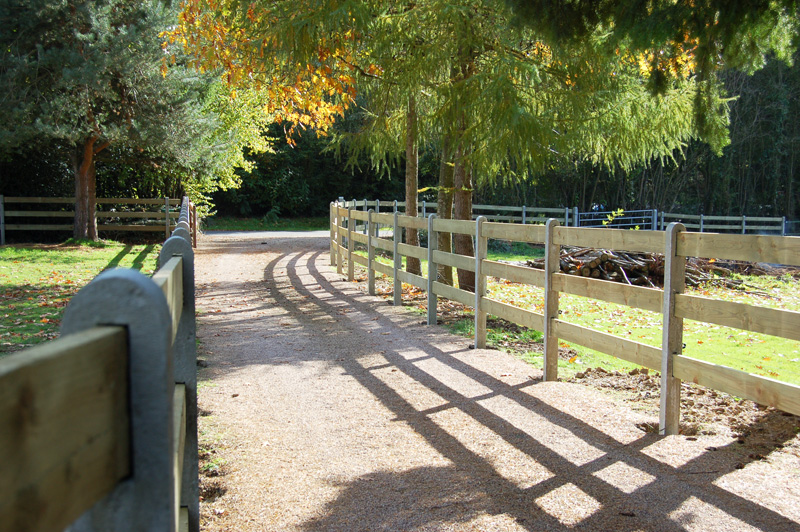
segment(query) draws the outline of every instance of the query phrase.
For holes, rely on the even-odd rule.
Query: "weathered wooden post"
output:
[[[393,304],[396,306],[402,306],[402,285],[398,275],[402,267],[401,257],[398,250],[400,237],[399,224],[397,206],[397,202],[396,199],[394,203],[393,236]]]
[[[482,308],[482,299],[486,293],[486,276],[482,274],[482,262],[487,258],[488,238],[483,235],[482,226],[486,219],[484,216],[479,216],[476,220],[475,274],[474,334],[475,332],[474,344],[476,349],[481,349],[486,347],[487,329],[486,331],[487,314]]]
[[[185,447],[183,455],[180,506],[188,508],[189,530],[196,532],[199,528],[199,489],[198,450],[197,401],[197,376],[194,255],[191,243],[191,236],[185,234],[180,225],[185,221],[181,219],[179,226],[164,244],[159,255],[159,268],[173,257],[182,257],[182,288],[183,296],[181,316],[177,329],[174,333],[173,349],[174,363],[174,381],[185,385],[186,422]]]
[[[368,293],[373,296],[375,295],[375,277],[374,262],[375,258],[374,239],[377,235],[375,233],[375,226],[373,219],[374,210],[372,209],[368,210],[367,230],[367,238],[368,260],[367,268],[368,276]]]
[[[330,244],[329,249],[330,261],[330,265],[334,266],[336,262],[335,255],[336,233],[337,235],[336,224],[336,212],[335,214],[336,204],[332,201],[329,206],[329,222]]]
[[[149,530],[174,531],[176,527],[175,488],[173,409],[174,376],[171,317],[165,295],[152,280],[137,271],[125,269],[113,269],[103,272],[73,297],[66,310],[61,329],[62,336],[78,334],[99,325],[117,325],[127,328],[128,334],[132,474],[68,528],[69,532],[91,532]]]
[[[169,197],[165,197],[165,239],[168,239],[170,235],[170,202]]]
[[[354,281],[354,264],[353,260],[354,242],[352,235],[354,230],[355,221],[352,216],[352,213],[355,208],[355,199],[353,205],[348,208],[347,229],[347,263],[348,269],[347,277],[348,281]]]
[[[675,316],[675,303],[676,295],[684,292],[685,286],[685,258],[677,255],[677,241],[679,233],[685,230],[683,224],[674,222],[669,224],[665,234],[665,249],[664,286],[662,310],[663,319],[661,381],[659,423],[659,433],[663,435],[671,435],[678,434],[679,428],[680,406],[680,380],[673,376],[674,357],[682,354],[683,332],[683,318]]]
[[[434,222],[437,217],[436,213],[428,215],[428,237],[427,244],[428,266],[427,291],[427,325],[437,325],[437,313],[438,299],[434,291],[434,284],[438,279],[438,267],[435,261],[435,252],[437,249],[438,235],[434,228]]]
[[[559,292],[553,289],[554,275],[560,271],[559,263],[560,259],[560,245],[555,244],[554,239],[555,228],[560,225],[558,219],[547,219],[545,230],[545,263],[544,328],[543,334],[544,354],[544,381],[557,381],[558,369],[558,339],[553,330],[553,321],[558,318],[559,306]]]

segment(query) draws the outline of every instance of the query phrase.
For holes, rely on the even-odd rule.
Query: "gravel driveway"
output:
[[[735,440],[723,436],[659,437],[636,427],[655,420],[587,387],[570,383],[543,383],[540,371],[499,350],[469,350],[469,340],[423,324],[424,315],[390,306],[384,299],[367,295],[365,283],[347,282],[329,266],[327,233],[219,233],[202,235],[196,257],[199,352],[209,366],[200,371],[201,440],[215,442],[212,456],[221,476],[203,479],[206,486],[201,512],[204,531],[478,531],[599,530],[800,531],[800,459],[795,451],[777,449],[765,459],[750,458]]]

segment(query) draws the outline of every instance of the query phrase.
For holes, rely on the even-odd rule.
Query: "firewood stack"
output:
[[[664,258],[663,254],[625,252],[586,248],[563,248],[560,259],[560,269],[562,273],[655,288],[663,287],[664,273]],[[688,258],[686,265],[686,285],[695,286],[709,282],[735,289],[744,289],[741,281],[729,278],[734,270],[741,269],[737,263],[734,268],[729,268],[727,262],[723,264],[712,259]],[[533,268],[544,269],[545,259],[527,260],[526,265]],[[722,278],[714,276],[721,274]]]

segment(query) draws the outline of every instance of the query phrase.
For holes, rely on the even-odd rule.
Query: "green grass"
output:
[[[307,231],[326,230],[330,228],[328,217],[312,218],[279,218],[275,219],[259,218],[243,218],[231,217],[213,216],[208,218],[204,219],[204,229],[212,231]]]
[[[128,245],[116,242],[104,241],[88,243],[69,241],[61,245],[11,246],[0,247],[0,356],[25,348],[56,337],[67,302],[78,290],[105,269],[115,267],[127,267],[139,270],[150,276],[155,269],[160,245]]]
[[[684,323],[684,355],[755,374],[794,384],[800,384],[800,342],[686,319]],[[660,314],[606,302],[561,293],[560,300],[560,319],[634,341],[661,348],[662,320]],[[687,289],[688,294],[763,307],[800,311],[800,281],[787,276],[779,277],[733,276],[744,281],[749,290],[739,291],[711,285]],[[609,355],[595,351],[576,344],[561,342],[560,346],[574,351],[575,355],[568,360],[559,360],[559,367],[564,369],[562,375],[569,377],[590,367],[602,367],[609,371],[628,371],[639,366]],[[494,299],[539,313],[543,312],[543,288],[490,279],[487,285],[488,295]],[[495,347],[519,351],[513,344],[528,344],[530,338],[514,330],[494,331],[490,328],[487,343]],[[490,260],[523,260],[540,256],[542,249],[533,247],[529,248],[514,247],[510,250],[489,250]],[[449,325],[456,333],[472,336],[472,319],[468,318]],[[522,356],[539,368],[543,364],[540,353],[527,353]],[[391,258],[379,257],[380,261],[391,265]],[[427,261],[422,261],[423,275],[427,270]]]

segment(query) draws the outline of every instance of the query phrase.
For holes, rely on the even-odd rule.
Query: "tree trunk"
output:
[[[73,161],[73,168],[75,176],[75,211],[73,233],[75,239],[88,239],[97,240],[96,207],[96,185],[95,156],[110,144],[107,142],[97,143],[99,137],[91,136],[81,145],[76,146]]]
[[[437,198],[437,216],[442,219],[451,219],[453,206],[453,190],[454,168],[450,151],[450,143],[448,137],[444,136],[442,143],[442,149],[439,176],[439,188]],[[452,267],[444,265],[438,265],[438,278],[439,282],[452,286],[454,283]],[[452,242],[451,233],[443,232],[438,234],[437,246],[440,251],[452,253]]]
[[[97,221],[96,214],[96,170],[94,156],[92,158],[87,177],[88,194],[87,199],[87,230],[89,240],[97,241],[98,239]]]
[[[454,185],[453,218],[460,220],[472,220],[472,173],[471,166],[465,157],[462,148],[456,150],[454,173]],[[454,234],[455,254],[474,256],[474,250],[473,241],[471,235]],[[475,273],[467,270],[458,269],[457,273],[460,289],[475,292]]]
[[[417,216],[418,210],[417,205],[418,183],[418,168],[417,121],[417,117],[414,97],[411,96],[408,103],[406,132],[405,194],[407,216]],[[414,257],[406,257],[406,271],[413,274],[421,275],[421,264],[419,259]],[[413,228],[406,228],[406,244],[415,246],[419,246],[419,237],[418,230]]]

